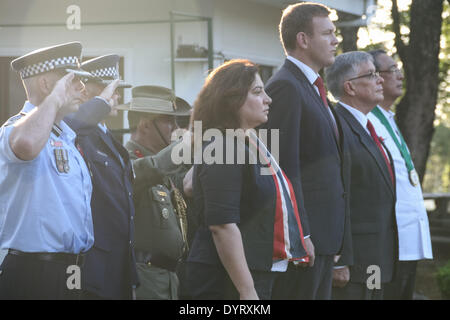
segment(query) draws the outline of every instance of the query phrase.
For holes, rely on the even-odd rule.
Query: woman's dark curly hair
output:
[[[239,129],[241,125],[238,111],[244,104],[253,83],[258,72],[258,68],[255,64],[247,60],[235,59],[227,62],[218,67],[207,77],[203,86],[194,104],[193,113],[191,119],[191,128],[193,128],[193,121],[202,121],[202,133],[211,128],[216,128],[222,131],[226,129]]]

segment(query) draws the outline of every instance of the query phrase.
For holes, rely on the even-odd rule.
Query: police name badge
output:
[[[409,171],[409,178],[410,182],[413,186],[417,186],[419,183],[420,182],[419,177],[415,169],[411,169],[413,170]]]

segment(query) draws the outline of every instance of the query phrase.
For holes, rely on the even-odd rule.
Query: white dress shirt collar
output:
[[[367,115],[366,115],[360,111],[346,104],[341,101],[339,101],[340,104],[351,113],[366,131],[367,132],[370,134],[370,133],[367,128],[367,124],[368,120]]]
[[[293,57],[288,55],[287,58],[289,60],[297,66],[304,74],[310,83],[313,84],[319,76],[314,70],[307,65],[297,59]]]
[[[107,133],[107,129],[106,124],[102,123],[98,123],[98,127],[106,134]]]

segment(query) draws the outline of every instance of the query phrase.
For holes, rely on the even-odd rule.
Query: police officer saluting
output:
[[[81,105],[78,112],[69,115],[66,120],[69,125],[78,135],[77,146],[84,157],[92,174],[93,189],[91,205],[94,226],[95,240],[93,248],[87,253],[85,262],[82,272],[82,299],[132,299],[132,287],[138,284],[134,254],[132,246],[134,230],[133,220],[134,216],[134,208],[132,194],[132,183],[133,175],[130,161],[127,150],[115,139],[105,124],[104,119],[109,115],[115,116],[117,112],[115,108],[119,95],[116,91],[117,87],[129,88],[132,86],[119,80],[119,55],[110,54],[89,60],[82,63],[81,67],[96,77],[85,81],[85,98],[87,102]]]
[[[82,98],[83,84],[77,76],[89,78],[90,74],[79,70],[82,45],[78,41],[37,50],[12,61],[12,68],[21,75],[28,98],[20,114],[8,120],[0,129],[0,212],[0,248],[9,250],[0,268],[0,299],[72,299],[78,297],[78,290],[68,288],[68,266],[81,266],[84,259],[84,253],[89,250],[94,242],[93,226],[90,205],[92,185],[88,169],[82,157],[74,145],[75,133],[61,120],[68,114],[77,110]]]

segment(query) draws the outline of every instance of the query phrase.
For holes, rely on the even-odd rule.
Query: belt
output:
[[[162,255],[154,255],[149,252],[139,250],[135,250],[135,252],[136,262],[140,263],[144,263],[150,266],[154,266],[159,268],[169,270],[167,271],[175,272],[179,261],[177,260],[172,259]]]
[[[43,261],[54,262],[60,263],[68,265],[76,265],[82,267],[84,263],[85,255],[84,253],[77,254],[65,253],[58,253],[36,252],[24,252],[17,250],[13,249],[9,249],[7,254],[18,256],[27,257]]]

